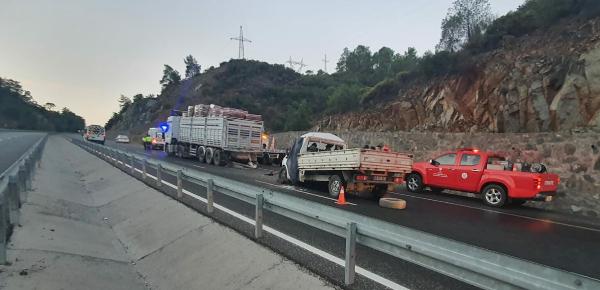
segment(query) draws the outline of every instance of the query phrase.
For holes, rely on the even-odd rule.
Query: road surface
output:
[[[6,131],[2,130],[0,133],[0,175],[11,166],[16,161],[41,138],[43,137],[45,133],[22,131]]]
[[[361,198],[350,198],[351,205],[342,207],[347,210],[483,248],[549,266],[600,279],[600,226],[596,221],[533,208],[521,207],[511,207],[503,209],[495,209],[484,206],[478,199],[430,193],[412,194],[402,190],[387,195],[407,199],[407,209],[401,211],[381,208],[372,200]],[[313,186],[309,189],[279,185],[276,181],[278,167],[267,166],[256,169],[218,167],[201,163],[196,160],[186,160],[168,156],[162,151],[145,151],[140,144],[117,144],[108,140],[107,145],[157,159],[164,159],[188,168],[207,172],[251,184],[276,190],[300,197],[337,207],[332,199],[327,196],[325,187]],[[402,275],[395,269],[387,269],[398,261],[382,263],[383,256],[367,249],[368,254],[361,258],[373,267],[378,268],[392,276]],[[313,243],[317,243],[320,248],[336,253],[340,251],[326,242],[319,242],[308,234],[309,230],[297,225],[291,226],[281,222],[280,226]],[[226,197],[221,197],[222,201],[241,208],[252,217],[252,208],[243,209],[244,205],[237,205],[235,201],[228,201]],[[165,180],[174,183],[174,177],[166,175]],[[453,284],[446,281],[440,285],[448,286]]]

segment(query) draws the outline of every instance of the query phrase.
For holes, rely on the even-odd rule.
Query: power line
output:
[[[245,37],[244,39],[242,26],[240,26],[240,30],[239,35],[238,37],[231,37],[230,40],[235,40],[239,42],[239,46],[238,57],[240,59],[245,59],[244,52],[244,42],[249,42],[251,43],[252,41],[246,38]]]

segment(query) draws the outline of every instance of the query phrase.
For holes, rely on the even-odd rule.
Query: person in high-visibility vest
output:
[[[148,135],[147,135],[142,138],[144,149],[152,148],[151,147],[152,141],[152,137],[151,137]]]

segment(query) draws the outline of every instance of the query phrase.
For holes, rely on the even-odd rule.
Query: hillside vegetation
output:
[[[10,79],[0,78],[0,128],[9,129],[19,129],[49,131],[74,132],[85,127],[85,123],[84,119],[72,112],[67,108],[63,108],[60,112],[52,110],[55,104],[48,103],[43,106],[37,104],[29,92],[23,89],[19,82]]]
[[[567,129],[594,123],[597,96],[591,90],[583,103],[558,104],[573,98],[569,78],[586,73],[585,65],[576,70],[570,69],[583,57],[593,49],[598,29],[593,25],[600,14],[600,0],[530,0],[514,11],[494,20],[487,0],[455,0],[442,22],[442,33],[435,53],[428,51],[420,54],[413,47],[397,52],[387,46],[374,51],[363,45],[344,50],[337,63],[336,72],[330,74],[320,71],[301,74],[281,65],[249,60],[232,60],[201,72],[200,67],[191,55],[184,59],[186,70],[184,77],[167,64],[161,82],[163,89],[157,97],[137,95],[131,99],[121,96],[121,110],[113,115],[105,126],[113,132],[123,132],[136,135],[166,119],[172,110],[184,109],[189,105],[203,103],[240,108],[264,116],[266,130],[275,131],[304,130],[317,126],[322,129],[428,130],[473,131],[545,131]],[[589,110],[582,115],[579,109],[583,107]],[[580,114],[582,118],[569,117]]]

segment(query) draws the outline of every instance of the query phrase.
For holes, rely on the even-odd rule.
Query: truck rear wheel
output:
[[[206,162],[205,159],[206,152],[206,148],[203,146],[201,146],[197,148],[197,157],[200,162]]]
[[[342,178],[338,175],[331,175],[329,179],[328,187],[329,195],[334,198],[337,198],[340,192],[342,186],[344,186]]]
[[[213,160],[214,152],[213,148],[207,147],[206,150],[205,156],[205,160],[207,164],[212,164]]]
[[[507,197],[507,192],[505,188],[497,184],[492,184],[485,186],[481,193],[482,195],[483,202],[487,205],[495,207],[502,207],[507,201],[508,195]]]
[[[423,186],[422,177],[417,173],[410,173],[406,179],[407,189],[411,192],[418,193],[422,191],[423,190]]]
[[[225,161],[224,155],[225,155],[223,151],[219,149],[215,149],[213,152],[213,161],[214,165],[220,166],[224,165]]]

